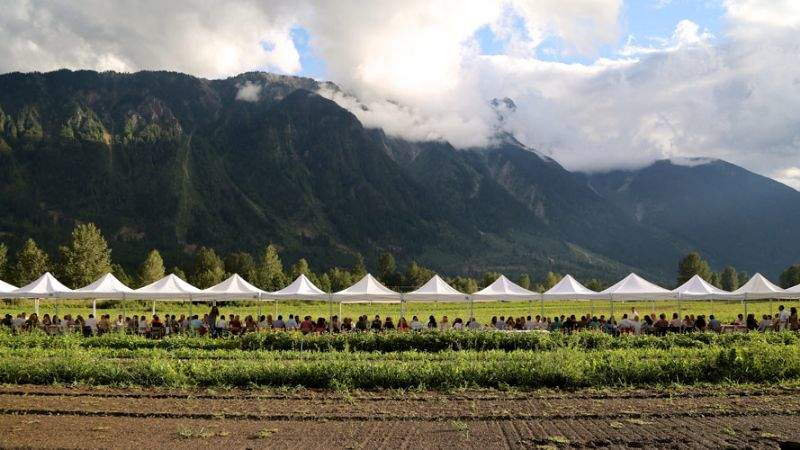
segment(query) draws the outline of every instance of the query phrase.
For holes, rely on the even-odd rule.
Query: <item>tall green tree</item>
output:
[[[733,291],[739,288],[740,284],[737,271],[734,267],[730,266],[726,266],[723,270],[720,275],[720,282],[721,288],[727,291]]]
[[[287,282],[282,262],[279,256],[277,249],[273,244],[266,246],[260,258],[256,267],[253,282],[259,288],[269,291],[275,291],[284,288]]]
[[[356,254],[356,261],[353,268],[351,272],[353,278],[357,281],[366,276],[367,272],[363,256],[360,254]]]
[[[529,275],[527,274],[522,274],[518,280],[517,284],[522,287],[526,289],[530,289],[531,287],[531,280]]]
[[[174,266],[170,271],[170,273],[176,276],[182,280],[184,281],[188,281],[188,278],[184,270],[177,266]]]
[[[549,271],[546,275],[541,287],[545,290],[549,289],[556,285],[562,279],[562,275]]]
[[[588,281],[585,286],[589,289],[598,292],[600,292],[605,289],[603,283],[599,280],[595,278],[593,278]]]
[[[418,264],[414,261],[412,261],[406,270],[403,283],[405,287],[412,289],[417,289],[434,276],[435,272]]]
[[[747,283],[749,281],[750,277],[747,271],[741,271],[738,273],[738,277],[739,287],[740,287]]]
[[[101,276],[112,271],[111,252],[99,229],[92,223],[77,225],[72,233],[70,245],[60,247],[60,280],[68,286],[74,289],[89,284]]]
[[[304,258],[300,258],[290,269],[290,278],[293,280],[302,274],[306,276],[310,281],[316,285],[318,281],[317,277],[311,270],[308,261]]]
[[[319,276],[316,284],[318,288],[328,293],[332,293],[332,284],[331,279],[328,273],[324,273]]]
[[[389,277],[391,277],[396,271],[396,262],[394,257],[389,251],[384,251],[379,255],[378,262],[379,278],[385,283]]]
[[[501,275],[501,274],[497,272],[490,271],[484,273],[481,283],[482,283],[482,287],[485,287],[490,285],[498,279]]]
[[[716,272],[711,272],[711,274],[708,281],[710,285],[717,287],[717,288],[721,288],[721,281],[720,274]]]
[[[152,283],[164,277],[165,275],[165,268],[163,260],[158,250],[153,249],[148,254],[139,268],[138,274],[141,286],[144,286]]]
[[[194,269],[193,284],[197,287],[203,289],[210,287],[222,281],[225,276],[224,264],[222,260],[212,248],[202,247],[196,252]]]
[[[225,271],[230,274],[238,274],[247,281],[252,283],[255,277],[256,269],[255,259],[248,252],[236,252],[228,255],[225,259]]]
[[[116,264],[112,264],[112,268],[111,273],[122,283],[129,287],[133,286],[133,279],[126,271],[122,265],[114,263]]]
[[[780,276],[779,281],[780,287],[786,289],[800,284],[800,264],[794,264],[782,272]]]
[[[26,285],[35,280],[49,270],[50,261],[47,253],[40,249],[33,239],[28,239],[20,250],[17,255],[15,264],[11,270],[12,278],[12,283],[20,287]]]
[[[7,276],[8,264],[8,248],[5,243],[0,243],[0,280],[4,280]]]
[[[703,260],[698,252],[691,252],[681,259],[678,266],[677,277],[677,281],[678,285],[681,285],[696,275],[700,276],[704,281],[709,281],[711,277],[711,270],[707,261]]]
[[[352,274],[348,271],[337,267],[334,267],[327,272],[330,280],[331,288],[332,292],[336,292],[351,286],[354,281]]]
[[[466,277],[462,277],[458,276],[450,280],[449,284],[455,289],[461,292],[468,294],[472,294],[478,290],[478,286],[477,281],[473,278]]]

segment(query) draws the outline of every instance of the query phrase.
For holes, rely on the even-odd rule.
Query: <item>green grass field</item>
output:
[[[470,316],[470,305],[450,303],[408,303],[402,306],[398,304],[335,304],[331,306],[322,302],[310,302],[292,301],[275,303],[271,302],[246,302],[218,303],[222,314],[238,314],[242,316],[262,314],[285,315],[294,314],[302,316],[309,315],[313,317],[328,316],[330,311],[342,317],[357,317],[362,314],[388,316],[396,319],[401,316],[401,307],[409,320],[415,314],[424,322],[431,313],[439,320],[445,314],[451,322],[458,316],[465,320]],[[549,317],[564,314],[586,315],[611,315],[611,306],[609,301],[548,301],[544,302],[500,302],[478,303],[473,304],[475,318],[482,323],[489,323],[492,316],[522,316],[542,314]],[[614,315],[618,319],[634,307],[642,314],[651,312],[671,314],[676,311],[685,314],[713,314],[725,323],[734,320],[737,314],[746,312],[743,303],[739,301],[659,301],[655,302],[633,301],[614,301]],[[40,315],[46,314],[80,314],[85,317],[93,311],[91,301],[59,300],[41,300],[40,305]],[[109,313],[114,317],[119,314],[151,314],[152,302],[136,301],[114,302],[98,301],[98,314]],[[203,314],[210,310],[209,303],[202,303],[156,302],[156,314]],[[779,305],[800,307],[800,300],[760,300],[747,302],[747,311],[759,317],[763,314],[776,313]],[[0,305],[0,313],[34,312],[34,300],[3,301]]]

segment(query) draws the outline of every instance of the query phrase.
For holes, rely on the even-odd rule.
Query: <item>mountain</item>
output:
[[[0,240],[15,247],[31,236],[53,253],[77,222],[95,221],[111,243],[114,259],[132,270],[150,248],[161,248],[169,266],[189,264],[198,245],[212,246],[222,253],[242,250],[256,252],[268,243],[278,244],[287,263],[306,256],[317,271],[335,265],[351,265],[360,254],[373,269],[380,251],[389,249],[402,263],[414,260],[447,274],[473,274],[495,269],[513,276],[526,272],[539,279],[549,270],[610,281],[634,270],[657,281],[672,282],[678,257],[692,248],[705,252],[704,241],[630,206],[637,201],[619,192],[614,173],[590,176],[571,172],[502,133],[490,147],[458,150],[445,142],[409,142],[363,126],[354,115],[316,92],[321,88],[338,89],[335,85],[304,78],[252,72],[223,80],[207,80],[173,72],[105,73],[61,70],[56,72],[0,75]],[[729,263],[734,252],[714,254],[714,261]],[[666,208],[681,207],[679,200],[658,199]],[[514,102],[504,100],[497,104],[511,110]],[[640,183],[654,176],[643,170]],[[740,193],[735,197],[740,206],[747,196]]]
[[[730,264],[753,273],[759,271],[774,278],[786,267],[797,262],[800,252],[800,241],[797,237],[798,224],[800,224],[800,192],[773,180],[756,174],[723,160],[697,158],[683,161],[662,160],[642,169],[586,175],[588,185],[644,225],[662,230],[685,242],[692,248],[698,250],[717,268]]]

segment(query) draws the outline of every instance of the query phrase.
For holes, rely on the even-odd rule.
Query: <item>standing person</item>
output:
[[[779,324],[779,331],[786,329],[788,325],[790,315],[789,311],[785,309],[784,305],[780,305],[777,311],[779,311],[777,316]]]
[[[218,307],[215,304],[211,309],[210,313],[208,314],[207,325],[209,330],[212,337],[217,337],[218,332],[217,327],[217,321],[220,315]]]

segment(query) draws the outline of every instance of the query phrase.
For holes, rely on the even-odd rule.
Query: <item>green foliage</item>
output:
[[[111,273],[121,282],[127,286],[133,286],[133,279],[125,270],[120,264],[113,264],[112,266]]]
[[[700,276],[704,281],[710,281],[712,272],[711,271],[708,262],[701,258],[698,252],[691,252],[681,259],[678,266],[677,277],[677,281],[678,285],[681,285],[696,275]]]
[[[349,271],[336,267],[334,267],[327,272],[330,281],[330,285],[332,292],[340,291],[349,287],[357,280],[354,280],[352,275]]]
[[[150,284],[164,277],[165,275],[165,269],[163,260],[158,250],[151,250],[142,264],[139,269],[139,274],[140,284],[143,286]]]
[[[780,287],[786,289],[800,284],[800,264],[794,264],[782,272],[780,276],[779,283]]]
[[[0,384],[67,384],[193,387],[303,386],[310,388],[422,388],[445,389],[464,387],[508,388],[650,386],[668,384],[775,382],[800,379],[800,346],[796,333],[709,335],[676,335],[672,337],[632,336],[616,338],[594,332],[550,336],[525,333],[474,332],[357,334],[352,336],[304,335],[297,333],[250,334],[242,338],[218,339],[179,337],[151,340],[136,336],[114,335],[86,338],[75,335],[53,337],[38,333],[15,335],[0,331]],[[275,347],[297,346],[299,340],[308,345],[301,351],[290,349],[278,351],[260,349],[269,341]],[[446,340],[461,339],[449,343],[461,347],[445,347],[436,343],[437,334]],[[403,350],[419,344],[441,349],[432,351]],[[527,344],[525,349],[514,349],[514,343]],[[494,349],[499,344],[507,345],[502,349]]]
[[[201,247],[197,252],[195,257],[194,274],[192,280],[195,286],[202,289],[208,288],[223,281],[225,274],[224,264],[222,260],[213,249],[206,247]]]
[[[490,285],[500,277],[502,275],[498,272],[491,271],[489,272],[484,273],[481,284],[481,287],[485,287]]]
[[[11,271],[12,279],[12,283],[21,287],[35,280],[49,270],[49,257],[43,250],[39,248],[33,239],[28,239],[17,255],[15,264]]]
[[[516,283],[520,286],[526,289],[530,289],[531,287],[531,280],[529,275],[527,274],[522,274]]]
[[[304,275],[313,281],[314,276],[310,269],[308,262],[305,258],[300,258],[296,263],[291,266],[289,273],[292,280],[296,279],[299,275]]]
[[[230,274],[238,274],[247,281],[252,283],[255,279],[256,269],[255,261],[250,253],[244,252],[236,252],[229,255],[225,258],[225,271]]]
[[[364,260],[362,254],[356,254],[356,261],[353,268],[351,272],[353,279],[358,280],[366,276],[367,272]]]
[[[419,265],[413,260],[409,265],[403,277],[403,283],[405,287],[413,290],[418,288],[434,276],[435,272]]]
[[[184,270],[177,266],[174,266],[170,271],[170,273],[176,276],[182,280],[184,281],[188,281],[188,278]]]
[[[592,278],[584,285],[589,289],[598,292],[600,292],[605,289],[605,285],[597,279],[596,278]]]
[[[548,272],[543,282],[542,287],[544,290],[548,290],[557,284],[561,279],[562,275],[552,272]]]
[[[6,279],[6,273],[8,266],[8,247],[4,243],[0,243],[0,279]]]
[[[467,294],[471,294],[477,291],[478,289],[477,281],[475,279],[467,277],[459,277],[452,278],[449,283],[453,288],[459,291]]]
[[[60,266],[58,275],[64,284],[74,289],[87,285],[103,275],[112,271],[111,252],[99,229],[92,223],[77,225],[73,231],[70,245],[60,247]]]
[[[708,282],[712,285],[718,288],[722,287],[721,286],[721,283],[720,274],[716,272],[711,272]]]
[[[286,286],[286,277],[284,273],[282,262],[278,254],[277,247],[271,244],[266,246],[260,258],[255,270],[253,282],[257,287],[267,291],[275,291],[281,289]]]
[[[723,270],[720,275],[720,287],[727,291],[733,291],[739,288],[741,282],[746,282],[746,280],[740,281],[737,273],[735,268],[731,266],[726,266]]]

